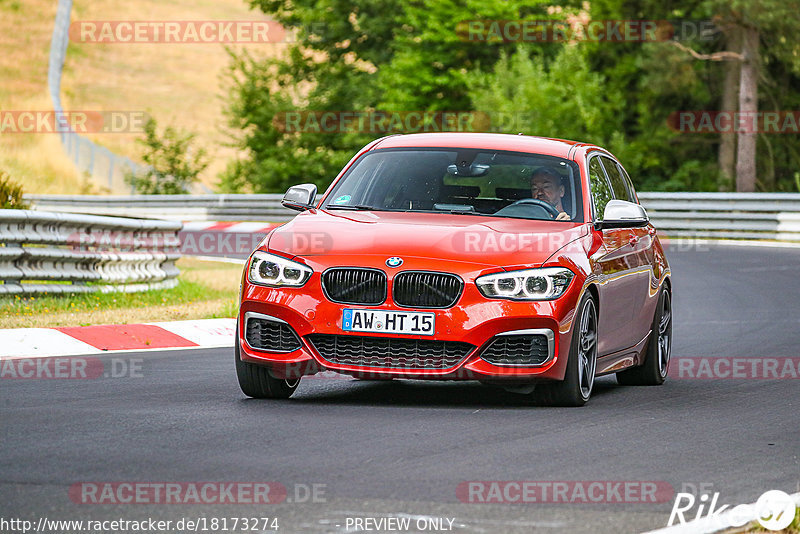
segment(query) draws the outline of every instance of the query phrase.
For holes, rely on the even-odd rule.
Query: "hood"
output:
[[[269,250],[295,256],[380,256],[385,259],[394,256],[440,259],[503,267],[513,265],[540,265],[563,246],[587,233],[586,224],[450,214],[396,212],[361,212],[312,210],[301,213],[288,223],[276,229],[270,236],[268,243]]]

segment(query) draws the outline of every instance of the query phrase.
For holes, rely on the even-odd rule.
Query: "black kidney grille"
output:
[[[445,308],[453,306],[460,296],[464,285],[462,280],[454,274],[430,272],[403,272],[394,277],[393,284],[393,299],[396,304],[407,307],[428,308]]]
[[[519,335],[497,336],[480,356],[490,363],[498,365],[539,365],[547,361],[549,354],[547,336],[539,334]]]
[[[476,347],[468,343],[453,341],[427,340],[324,334],[312,334],[307,338],[324,359],[335,364],[357,366],[412,370],[417,369],[447,369],[455,366]]]
[[[322,276],[322,283],[323,289],[328,299],[334,302],[352,304],[371,305],[380,304],[385,301],[387,293],[387,278],[384,272],[374,269],[334,268],[324,272]]]
[[[267,319],[254,317],[249,317],[246,324],[245,338],[247,342],[252,348],[266,351],[289,352],[301,348],[301,342],[291,327],[284,323]]]

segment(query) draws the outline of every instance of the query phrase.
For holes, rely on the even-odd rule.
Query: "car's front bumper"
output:
[[[324,297],[317,274],[302,288],[272,288],[254,285],[245,280],[238,322],[238,334],[242,361],[269,366],[277,377],[295,377],[327,370],[364,377],[383,378],[407,378],[453,380],[481,380],[519,382],[563,379],[572,333],[574,310],[583,289],[576,279],[563,296],[555,301],[531,302],[486,299],[472,282],[466,283],[463,294],[456,305],[448,309],[410,309],[394,306],[390,300],[378,306],[360,306],[332,303]],[[351,365],[331,362],[323,357],[308,337],[313,334],[354,335],[387,338],[417,339],[466,342],[474,346],[457,364],[441,369]],[[419,336],[345,332],[342,328],[343,311],[347,308],[435,312],[435,335]],[[533,366],[493,364],[483,359],[480,354],[496,336],[518,331],[534,330],[549,337],[549,358],[542,364]],[[280,352],[252,348],[245,339],[245,316],[252,313],[265,315],[283,321],[291,327],[301,341],[301,348],[289,352]]]

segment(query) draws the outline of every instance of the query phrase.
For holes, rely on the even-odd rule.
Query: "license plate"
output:
[[[346,331],[359,332],[375,332],[401,334],[433,335],[435,331],[435,314],[428,312],[413,312],[351,309],[344,309],[343,314],[342,329]]]

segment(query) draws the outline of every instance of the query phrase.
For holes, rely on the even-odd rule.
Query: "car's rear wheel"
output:
[[[594,300],[588,292],[580,302],[576,312],[577,322],[574,328],[570,350],[566,368],[564,381],[538,385],[533,393],[537,401],[543,404],[561,406],[582,406],[590,399],[595,377],[597,358],[597,310]]]
[[[268,368],[242,361],[240,355],[239,342],[237,338],[235,342],[235,359],[237,376],[240,388],[245,395],[255,398],[272,398],[285,399],[290,397],[296,390],[300,382],[300,378],[292,379],[282,379],[274,377]]]
[[[643,364],[639,366],[619,372],[616,376],[619,384],[626,385],[659,385],[663,384],[667,376],[671,353],[672,323],[671,294],[664,288],[660,295],[653,321],[651,335]]]

